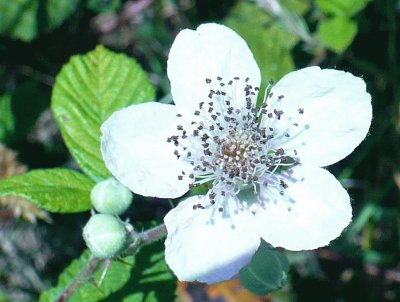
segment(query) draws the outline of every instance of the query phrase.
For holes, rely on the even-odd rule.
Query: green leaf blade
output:
[[[100,125],[115,111],[130,105],[154,100],[155,92],[153,85],[149,82],[146,74],[134,60],[121,54],[116,54],[99,45],[95,50],[85,55],[74,56],[63,68],[57,78],[52,97],[52,109],[56,120],[61,129],[61,133],[68,148],[83,171],[91,178],[96,181],[106,178],[110,175],[103,162],[100,150]]]
[[[124,262],[113,261],[108,270],[100,286],[94,285],[99,283],[103,270],[103,265],[100,265],[93,276],[89,276],[89,280],[83,280],[83,286],[77,289],[68,300],[70,302],[91,302],[100,301],[112,293],[120,289],[128,280],[130,276],[130,272],[134,264],[134,257],[131,256],[124,258]],[[58,285],[41,294],[39,302],[52,302],[56,300],[70,284],[82,271],[90,261],[90,254],[86,249],[80,258],[74,260],[62,273],[59,277]],[[93,283],[89,281],[93,279]]]
[[[82,286],[75,290],[68,302],[94,302],[98,301],[109,302],[121,301],[128,302],[148,302],[171,301],[175,301],[176,282],[173,275],[166,265],[164,258],[164,245],[160,242],[153,245],[144,247],[136,256],[131,256],[123,258],[123,263],[115,259],[110,266],[101,285],[98,285],[103,269],[103,265],[99,266],[92,276],[83,282]],[[82,271],[90,260],[90,255],[88,251],[85,251],[80,258],[73,261],[63,272],[60,276],[57,285],[41,295],[39,302],[53,302]]]
[[[271,249],[271,246],[264,241],[262,241],[259,248],[253,257],[250,263],[239,272],[240,281],[245,288],[257,295],[265,295],[281,288],[286,285],[289,267],[289,263],[285,255],[279,251]]]
[[[337,53],[341,53],[346,50],[348,46],[352,43],[357,33],[358,29],[357,23],[345,17],[334,17],[334,18],[321,22],[318,28],[318,32],[317,34],[319,39],[322,43],[324,45],[331,50]]]
[[[345,16],[350,17],[356,14],[362,10],[371,0],[351,0],[353,1],[345,0],[316,0],[315,4],[322,12],[336,16]]]
[[[7,196],[11,195],[25,198],[31,201],[41,208],[45,209],[51,212],[66,213],[71,213],[85,211],[91,209],[90,192],[94,184],[89,178],[77,172],[70,170],[58,168],[53,169],[33,170],[25,174],[11,177],[0,181],[0,196]]]

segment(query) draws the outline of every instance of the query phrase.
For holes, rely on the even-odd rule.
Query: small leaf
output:
[[[272,247],[264,241],[262,241],[257,251],[248,265],[240,270],[239,276],[241,282],[244,287],[253,293],[260,296],[281,288],[286,284],[289,267],[289,263],[286,257],[283,253],[270,248]]]
[[[337,16],[345,16],[350,17],[354,15],[363,9],[371,0],[350,0],[352,1],[346,0],[316,0],[315,4],[321,11],[327,14],[331,14]]]
[[[28,173],[7,178],[0,181],[0,196],[7,196],[11,195],[25,198],[31,201],[41,208],[43,208],[51,212],[69,213],[85,211],[91,209],[90,192],[94,184],[89,178],[77,172],[70,170],[58,168],[53,169],[33,170]]]
[[[318,32],[318,37],[321,42],[327,47],[331,50],[337,53],[342,53],[352,42],[357,33],[358,28],[357,23],[345,17],[336,17],[326,21],[322,21],[319,25]]]
[[[129,105],[154,100],[154,87],[148,80],[146,74],[134,60],[122,54],[116,54],[99,45],[95,50],[85,55],[74,56],[62,69],[57,77],[52,96],[52,109],[56,120],[61,129],[61,133],[68,148],[83,171],[91,178],[97,181],[107,178],[110,174],[104,164],[100,151],[100,126],[113,112]]]
[[[49,0],[45,1],[39,0],[15,0],[11,1],[7,0],[0,0],[0,34],[7,35],[13,38],[19,39],[23,41],[28,42],[35,38],[41,31],[48,31],[57,27],[63,23],[65,19],[71,15],[75,10],[79,0]]]
[[[112,262],[100,286],[98,285],[103,271],[104,266],[101,264],[92,277],[90,276],[89,280],[85,280],[84,285],[77,289],[74,293],[68,300],[68,302],[93,302],[102,300],[112,293],[118,290],[126,283],[130,276],[130,272],[134,264],[134,256],[123,258],[123,262],[115,261]],[[39,302],[54,302],[59,296],[72,281],[72,280],[78,276],[88,263],[90,259],[90,253],[86,250],[79,259],[74,260],[62,273],[60,276],[56,287],[53,288],[41,294]]]

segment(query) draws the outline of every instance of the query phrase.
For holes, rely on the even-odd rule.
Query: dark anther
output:
[[[235,79],[233,80],[237,80],[241,79],[237,76],[233,78]]]
[[[178,177],[178,180],[182,180],[183,178],[182,174],[181,176],[180,174]]]
[[[271,85],[275,84],[274,83],[274,82],[271,78],[269,81],[270,86]]]
[[[223,208],[220,207],[218,210],[219,212],[223,212]]]
[[[223,78],[219,76],[218,75],[217,80],[221,81],[222,79]]]
[[[279,95],[278,98],[280,100],[284,98],[284,95]]]
[[[277,118],[279,121],[283,113],[283,111],[281,110],[277,111],[279,110],[274,109],[274,112],[277,117]]]
[[[197,110],[193,113],[198,116],[200,115],[200,111],[197,111]]]
[[[211,79],[207,78],[206,81],[207,84],[210,84],[211,83]]]
[[[177,117],[182,117],[182,115],[181,114],[177,114]]]
[[[299,108],[298,111],[301,115],[302,114],[304,113],[304,108]]]
[[[183,126],[182,125],[178,125],[177,128],[177,130],[183,130]]]
[[[193,205],[193,210],[196,210],[197,209],[197,205]]]

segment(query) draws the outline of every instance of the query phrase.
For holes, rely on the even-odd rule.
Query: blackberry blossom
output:
[[[208,185],[207,194],[187,197],[168,213],[164,219],[168,234],[165,242],[167,263],[180,280],[213,283],[232,278],[247,264],[263,239],[273,246],[295,251],[317,249],[338,237],[351,220],[352,212],[349,195],[333,175],[323,168],[339,161],[351,153],[367,135],[372,119],[371,98],[362,79],[347,72],[311,67],[289,73],[275,84],[271,83],[264,92],[261,105],[256,106],[261,82],[259,69],[246,43],[234,32],[225,26],[214,24],[203,24],[195,30],[182,30],[177,36],[170,50],[167,70],[175,106],[153,102],[130,106],[114,113],[102,126],[101,150],[106,166],[117,179],[136,194],[161,198],[178,198],[195,186]]]

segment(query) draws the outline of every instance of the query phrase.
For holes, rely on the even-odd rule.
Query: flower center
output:
[[[192,167],[192,171],[188,173],[184,171],[178,177],[179,179],[190,178],[192,187],[207,183],[210,189],[208,195],[212,205],[218,196],[236,195],[243,189],[247,190],[252,187],[255,193],[262,186],[271,186],[276,188],[282,195],[287,186],[285,180],[277,176],[281,171],[289,168],[296,163],[297,154],[296,150],[285,150],[278,145],[281,141],[290,137],[289,133],[274,129],[273,126],[274,122],[279,121],[284,113],[276,108],[268,110],[267,98],[272,98],[272,93],[268,94],[267,88],[263,103],[259,108],[255,107],[256,100],[259,88],[247,84],[249,79],[245,80],[244,94],[245,98],[245,104],[240,106],[235,98],[236,84],[240,79],[237,77],[225,84],[219,76],[213,87],[211,79],[206,79],[206,83],[210,85],[209,102],[199,102],[199,108],[194,113],[195,120],[189,122],[184,116],[181,125],[176,126],[181,135],[173,135],[167,139],[177,147],[174,153],[178,159],[188,161]],[[278,96],[277,100],[282,100],[284,96]],[[261,126],[261,118],[266,118]],[[177,117],[182,117],[179,113]]]

